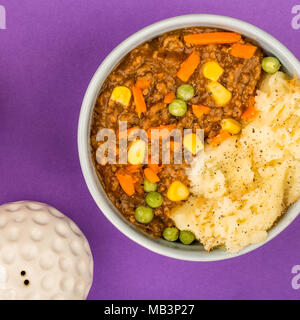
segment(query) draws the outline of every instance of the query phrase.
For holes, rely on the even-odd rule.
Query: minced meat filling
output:
[[[101,165],[97,163],[95,154],[99,144],[96,140],[96,136],[99,129],[108,128],[118,131],[118,121],[128,121],[128,128],[137,126],[146,130],[155,127],[172,124],[179,129],[204,129],[205,139],[209,143],[220,133],[222,120],[229,118],[239,122],[243,113],[248,107],[248,100],[254,96],[261,77],[261,61],[263,57],[262,51],[258,47],[252,57],[246,59],[234,56],[230,52],[233,44],[209,44],[205,45],[187,44],[184,40],[184,35],[220,32],[220,30],[200,27],[193,27],[169,32],[143,44],[130,52],[113,71],[108,77],[103,85],[94,109],[91,130],[91,146],[94,163],[99,178],[108,196],[123,215],[131,222],[154,237],[161,237],[163,229],[173,224],[169,217],[170,210],[181,203],[172,201],[167,197],[168,189],[172,182],[176,180],[189,187],[189,181],[185,173],[188,164],[176,165],[172,163],[164,166],[159,175],[158,187],[157,191],[163,196],[163,202],[160,207],[153,209],[154,217],[149,224],[141,224],[135,220],[135,210],[138,206],[145,205],[145,192],[143,188],[144,176],[143,171],[146,165],[140,165],[135,173],[135,193],[129,196],[122,188],[116,176],[116,172],[121,168],[126,168],[126,165],[114,164]],[[147,109],[139,118],[133,98],[127,107],[111,99],[112,90],[117,86],[133,87],[142,77],[149,85],[141,90]],[[221,107],[206,86],[212,81],[204,76],[202,70],[204,65],[211,60],[215,62],[224,70],[217,81],[232,94],[231,101]],[[179,117],[171,114],[164,99],[168,93],[172,92],[176,93],[177,88],[185,82],[194,87],[194,96],[187,103],[187,110],[184,115]],[[201,60],[186,82],[182,81],[177,75],[180,66],[194,51]],[[202,105],[211,109],[198,118],[193,111],[192,105]],[[246,38],[242,37],[239,43],[253,45]]]

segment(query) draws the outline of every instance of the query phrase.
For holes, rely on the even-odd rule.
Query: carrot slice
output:
[[[134,101],[136,106],[136,111],[137,113],[140,118],[142,113],[147,111],[147,110],[144,98],[142,92],[140,88],[136,86],[133,86],[132,88],[132,92],[134,97]]]
[[[134,184],[134,180],[132,176],[129,174],[127,174],[125,170],[120,169],[116,172],[116,176],[119,182],[121,187],[125,193],[129,196],[132,196],[135,192]]]
[[[208,33],[192,34],[184,36],[184,41],[185,39],[186,44],[202,45],[217,44],[224,44],[233,43],[237,42],[241,40],[241,35],[237,33],[231,32],[215,32],[211,33]]]
[[[199,64],[200,62],[200,58],[197,52],[192,52],[186,60],[181,63],[179,71],[177,73],[177,77],[183,81],[186,82],[193,73]]]
[[[253,119],[258,115],[259,111],[259,110],[256,109],[255,104],[255,97],[253,96],[251,96],[248,101],[248,107],[242,115],[241,118],[248,121]]]
[[[148,167],[156,174],[158,174],[163,169],[163,165],[159,166],[158,164],[154,164],[148,163]]]
[[[126,171],[130,174],[133,180],[134,184],[135,191],[139,192],[138,191],[138,187],[141,183],[140,178],[141,180],[141,173],[140,168],[141,170],[141,165],[130,165],[126,167]]]
[[[147,89],[149,87],[150,83],[150,81],[146,78],[139,78],[136,83],[136,87],[140,88],[141,89]]]
[[[194,114],[197,118],[201,118],[204,114],[208,114],[211,110],[212,109],[208,107],[203,105],[192,105],[192,110]]]
[[[151,139],[151,130],[153,129],[157,129],[161,131],[164,129],[167,129],[167,132],[162,132],[162,136],[160,138],[164,140],[165,139],[171,134],[172,130],[176,128],[176,126],[175,124],[172,124],[168,125],[161,125],[157,127],[152,127],[147,130],[148,138]]]
[[[167,94],[166,95],[164,98],[164,101],[162,101],[166,104],[170,104],[174,99],[176,99],[175,93],[172,91]]]
[[[241,117],[243,120],[247,120],[248,121],[253,119],[257,116],[259,112],[255,107],[256,106],[252,106],[247,109],[246,110],[242,115]]]
[[[130,128],[125,131],[118,132],[117,137],[117,139],[121,138],[122,139],[127,139],[135,134],[140,128],[139,126],[135,126]]]
[[[231,136],[229,132],[224,130],[220,130],[220,133],[211,140],[210,145],[212,146],[216,146],[220,145],[220,144]]]
[[[236,43],[232,45],[232,49],[230,50],[230,54],[235,57],[246,59],[250,59],[254,55],[257,48],[257,47],[252,45]]]
[[[126,167],[126,171],[130,172],[131,173],[136,173],[140,171],[141,165],[131,165]]]
[[[144,168],[144,173],[146,178],[152,183],[154,183],[160,181],[159,177],[157,175],[152,169],[148,168],[146,168],[145,170]]]

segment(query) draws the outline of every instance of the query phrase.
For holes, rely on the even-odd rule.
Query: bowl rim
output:
[[[90,192],[94,200],[101,211],[106,217],[119,231],[132,240],[142,246],[156,253],[169,257],[181,260],[190,261],[215,261],[228,259],[240,256],[252,251],[264,245],[276,236],[288,226],[298,215],[300,211],[300,200],[290,207],[287,211],[281,218],[278,223],[269,230],[267,239],[263,242],[250,245],[235,254],[228,253],[223,249],[217,249],[210,252],[196,250],[194,245],[187,247],[181,244],[169,243],[161,239],[152,239],[132,225],[121,215],[108,198],[99,181],[92,162],[90,148],[90,126],[91,118],[97,96],[103,83],[111,71],[126,54],[138,45],[166,32],[192,26],[201,26],[214,27],[238,32],[249,38],[257,41],[264,45],[266,50],[272,52],[276,52],[276,56],[280,59],[282,65],[286,67],[290,74],[294,73],[300,77],[300,64],[296,57],[280,42],[271,35],[249,23],[233,18],[219,15],[203,14],[194,14],[190,15],[185,15],[169,18],[150,25],[138,31],[126,39],[114,49],[110,53],[103,61],[97,69],[88,86],[82,104],[79,118],[77,139],[80,164],[85,181]]]

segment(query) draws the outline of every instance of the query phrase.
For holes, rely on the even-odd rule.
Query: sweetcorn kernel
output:
[[[232,134],[238,134],[241,130],[241,124],[237,121],[233,119],[229,118],[225,119],[224,118],[221,122],[221,125],[222,129],[227,131],[231,133]]]
[[[131,97],[131,93],[130,89],[124,86],[118,86],[114,88],[111,95],[111,100],[112,100],[121,104],[125,106],[128,106],[130,102]]]
[[[212,61],[205,63],[202,69],[202,72],[205,78],[206,78],[213,81],[217,81],[222,74],[223,74],[224,70],[216,61]]]
[[[168,189],[167,196],[169,200],[174,201],[179,201],[186,200],[189,196],[190,193],[189,190],[182,182],[178,181],[174,181],[169,187]]]
[[[193,155],[196,155],[199,151],[203,149],[204,147],[201,141],[198,136],[194,133],[191,133],[184,136],[184,138],[183,143],[185,148],[190,151]]]
[[[210,92],[211,92],[214,99],[218,106],[223,106],[230,102],[232,95],[230,91],[226,89],[223,85],[218,82],[213,81],[208,84],[208,88]]]

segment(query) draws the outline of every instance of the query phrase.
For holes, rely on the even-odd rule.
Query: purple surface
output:
[[[76,221],[90,242],[95,261],[94,282],[88,298],[93,299],[299,299],[300,291],[291,288],[291,267],[300,263],[300,217],[295,220],[290,227],[266,245],[249,254],[230,260],[212,263],[200,263],[179,261],[152,253],[123,236],[100,212],[89,193],[82,176],[77,153],[77,124],[82,99],[91,77],[105,56],[118,44],[127,37],[147,25],[172,16],[194,13],[211,13],[232,16],[249,22],[271,33],[300,58],[300,32],[291,28],[291,8],[300,1],[264,0],[226,0],[146,0],[109,1],[95,0],[53,0],[49,1],[33,0],[1,0],[0,4],[5,6],[7,13],[7,30],[0,30],[1,55],[0,63],[0,203],[27,199],[41,201],[53,205]]]

